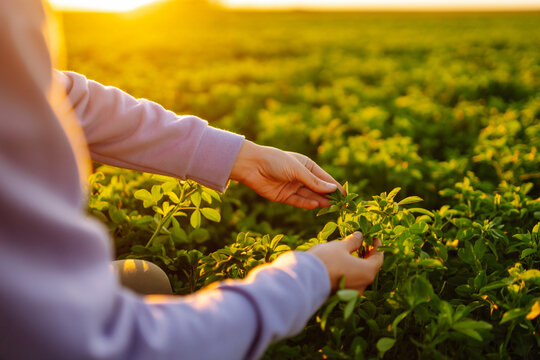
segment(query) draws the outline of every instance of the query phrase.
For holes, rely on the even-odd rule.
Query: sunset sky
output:
[[[270,8],[335,8],[380,9],[419,9],[423,8],[432,9],[518,9],[531,8],[540,9],[540,0],[436,0],[413,0],[409,1],[391,0],[336,0],[332,1],[328,0],[222,0],[221,3],[231,7]],[[106,11],[128,11],[136,8],[159,0],[50,0],[50,3],[55,7],[63,9],[76,9]]]

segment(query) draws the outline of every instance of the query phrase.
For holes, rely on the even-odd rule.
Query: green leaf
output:
[[[385,337],[379,339],[376,345],[381,357],[382,357],[384,353],[391,349],[394,345],[396,341],[396,340],[391,338]]]
[[[341,289],[343,290],[338,290],[336,294],[338,298],[342,301],[346,301],[347,302],[352,300],[353,299],[358,297],[359,295],[359,291],[350,289]]]
[[[480,334],[475,330],[467,328],[462,328],[458,329],[454,329],[457,331],[461,333],[479,341],[483,341],[483,340]]]
[[[189,235],[190,241],[194,242],[198,244],[206,242],[210,237],[210,236],[209,232],[205,229],[200,228],[192,231]]]
[[[334,222],[330,222],[326,224],[323,229],[319,234],[319,238],[323,240],[325,240],[336,230],[337,226],[338,225]]]
[[[144,189],[139,189],[141,190],[137,190],[134,194],[135,199],[143,200],[143,206],[146,208],[151,206],[155,204],[151,194],[148,191]]]
[[[433,289],[431,283],[427,279],[422,276],[417,276],[413,284],[413,290],[416,304],[424,302],[429,301],[431,296],[433,293]]]
[[[203,194],[207,194],[212,198],[218,201],[219,202],[221,202],[221,198],[218,192],[208,188],[203,188]],[[204,196],[203,197],[204,199]]]
[[[147,248],[145,246],[139,245],[135,245],[131,247],[131,251],[134,253],[139,254],[143,254],[148,252]]]
[[[338,188],[335,191],[329,194],[326,194],[326,197],[330,200],[336,202],[342,202],[345,198],[345,197]]]
[[[274,250],[276,250],[275,249],[277,245],[281,240],[284,236],[285,235],[280,234],[278,235],[276,235],[272,240],[270,244],[270,248]]]
[[[537,285],[535,286],[540,286],[540,270],[536,269],[531,269],[526,271],[521,275],[521,279],[525,281],[527,283],[531,283]]]
[[[171,191],[167,193],[166,194],[172,202],[176,204],[180,202],[180,200],[178,196],[173,192]]]
[[[411,233],[416,234],[422,234],[428,231],[429,230],[429,226],[426,223],[422,222],[418,222],[414,224],[409,228],[409,229]]]
[[[433,218],[434,216],[434,215],[431,211],[421,208],[409,208],[408,211],[412,213],[417,213],[429,216]]]
[[[517,308],[509,311],[504,314],[499,324],[503,324],[507,322],[523,316],[527,314],[527,309]]]
[[[345,321],[349,319],[355,307],[356,303],[358,299],[358,295],[351,300],[349,301],[345,307],[344,312],[344,319]]]
[[[497,281],[483,287],[480,289],[480,293],[485,293],[485,292],[497,289],[508,286],[508,283],[503,281]]]
[[[331,205],[330,207],[324,208],[320,210],[319,211],[316,216],[321,216],[329,213],[338,212],[339,210],[339,206],[335,205]]]
[[[478,239],[475,243],[473,248],[473,252],[476,258],[478,259],[482,259],[487,249],[487,247],[485,243],[485,240],[481,239]]]
[[[168,213],[174,209],[174,206],[170,205],[168,201],[166,201],[162,203],[162,207],[163,213],[164,216],[168,214]]]
[[[190,197],[190,199],[194,206],[198,208],[199,206],[200,208],[201,200],[201,196],[199,192],[194,192]]]
[[[392,201],[396,195],[401,189],[402,188],[398,187],[396,188],[395,188],[388,194],[387,199],[390,201]]]
[[[461,329],[466,329],[485,330],[491,330],[493,326],[490,324],[484,321],[466,320],[453,324],[452,328],[458,331]]]
[[[107,202],[98,200],[94,198],[93,200],[91,197],[89,205],[90,207],[99,211],[103,211],[109,208],[109,203]]]
[[[329,300],[328,304],[325,309],[322,315],[321,316],[321,321],[320,319],[321,325],[321,330],[325,331],[327,320],[331,312],[339,302],[339,298],[338,300],[337,297],[333,297],[335,298]]]
[[[537,251],[537,250],[530,248],[523,250],[521,254],[520,259],[522,259],[526,257],[536,253]]]
[[[338,288],[340,289],[344,289],[345,285],[345,275],[343,275],[340,277],[339,284]]]
[[[129,220],[123,211],[111,206],[111,207],[108,208],[109,217],[110,216],[112,221],[117,224],[121,224]]]
[[[484,287],[486,285],[487,281],[486,271],[484,270],[483,270],[479,272],[479,274],[475,277],[474,282],[474,287],[478,289],[480,289]]]
[[[409,314],[409,311],[405,311],[396,317],[392,323],[391,328],[391,329],[393,332],[395,338],[397,335],[397,327],[400,322]]]
[[[444,266],[440,260],[432,258],[427,258],[429,259],[421,259],[417,262],[419,266],[427,267],[428,268],[433,268],[442,269],[445,267]]]
[[[162,189],[160,185],[154,185],[153,187],[152,185],[151,193],[153,201],[156,203],[163,197],[163,194]]]
[[[204,191],[203,191],[201,195],[202,199],[209,204],[213,203],[212,202],[212,198],[210,194],[208,192]]]
[[[219,212],[215,209],[211,208],[202,208],[200,210],[203,216],[209,220],[216,222],[220,222],[221,218],[221,216]]]
[[[161,185],[164,194],[168,194],[168,193],[172,192],[173,189],[177,187],[177,181],[170,181],[163,183],[162,186]]]
[[[195,210],[192,214],[190,218],[190,223],[192,227],[196,229],[199,228],[201,221],[201,213],[199,210]]]
[[[444,197],[448,197],[456,195],[458,193],[455,190],[447,188],[439,191],[439,194]]]
[[[172,227],[171,232],[173,239],[174,243],[183,243],[188,241],[186,232],[181,228],[178,221],[174,218],[172,218]]]
[[[399,206],[413,203],[422,202],[423,200],[423,199],[417,196],[409,196],[411,197],[407,197],[399,202],[398,203]]]
[[[367,218],[366,217],[362,215],[359,219],[360,230],[362,233],[362,234],[366,235],[368,234],[370,229],[370,225]]]
[[[460,258],[464,263],[472,265],[474,263],[474,259],[475,259],[473,247],[470,243],[471,242],[466,242],[465,244],[465,248],[462,248],[458,249],[458,255]]]

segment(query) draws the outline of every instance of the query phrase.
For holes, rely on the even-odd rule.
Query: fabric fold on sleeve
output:
[[[211,127],[207,127],[203,133],[196,149],[192,157],[186,173],[187,177],[205,186],[224,192],[228,183],[231,170],[243,143],[244,137],[230,132]]]
[[[279,257],[270,265],[262,266],[253,270],[245,280],[239,281],[226,281],[217,285],[220,290],[231,291],[243,294],[251,304],[257,315],[258,323],[256,334],[248,352],[247,359],[258,359],[263,353],[268,345],[284,338],[298,334],[304,327],[310,318],[325,301],[330,293],[330,282],[327,270],[323,263],[314,255],[304,252],[287,252]]]

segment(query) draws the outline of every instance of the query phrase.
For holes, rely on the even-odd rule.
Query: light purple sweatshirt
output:
[[[112,165],[192,179],[224,192],[233,163],[244,139],[240,136],[210,127],[205,121],[193,116],[180,117],[147,100],[137,100],[115,88],[103,86],[74,73],[53,71],[51,57],[44,32],[45,16],[40,0],[0,0],[0,359],[235,359],[260,357],[269,343],[298,333],[331,291],[325,266],[310,253],[288,252],[273,263],[256,269],[243,281],[226,281],[187,297],[165,297],[158,301],[138,296],[120,286],[109,266],[113,256],[112,243],[104,227],[85,215],[84,186],[89,152],[93,159]]]

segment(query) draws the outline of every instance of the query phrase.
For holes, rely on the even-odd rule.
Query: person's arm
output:
[[[55,79],[65,90],[82,127],[93,159],[105,163],[121,167],[184,178],[189,178],[210,187],[223,192],[229,179],[237,180],[248,186],[267,199],[305,208],[330,206],[328,200],[322,195],[343,187],[311,160],[300,154],[285,152],[275,148],[261,146],[245,140],[241,136],[209,126],[207,122],[195,116],[179,116],[155,103],[144,99],[136,99],[115,87],[104,86],[77,73],[55,71]]]
[[[115,87],[102,85],[77,73],[65,71],[54,71],[55,80],[62,85],[68,95],[68,99],[83,129],[93,159],[103,163],[125,168],[167,175],[184,179],[189,178],[209,187],[223,192],[226,187],[232,167],[244,140],[242,136],[209,126],[207,122],[195,116],[179,116],[156,103],[143,99],[137,99]]]

